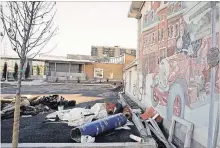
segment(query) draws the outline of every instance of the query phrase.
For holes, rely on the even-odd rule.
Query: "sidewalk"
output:
[[[43,85],[48,83],[42,80],[34,80],[32,81],[22,81],[21,84],[24,85]],[[2,82],[1,80],[1,85],[4,84],[13,85],[17,85],[18,82],[16,81],[9,81],[5,82],[7,81]]]

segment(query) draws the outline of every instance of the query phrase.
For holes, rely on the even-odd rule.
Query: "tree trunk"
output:
[[[12,144],[12,148],[16,148],[18,147],[19,131],[20,114],[20,110],[21,94],[20,96],[21,92],[20,94],[21,90],[21,85],[22,75],[23,71],[24,63],[22,59],[20,59],[20,67],[19,74],[18,83],[17,88],[18,86],[17,90],[15,102],[14,120],[13,125],[13,129]]]

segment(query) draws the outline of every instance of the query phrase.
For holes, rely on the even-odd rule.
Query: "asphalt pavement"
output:
[[[48,113],[46,114],[39,114],[35,116],[31,117],[22,117],[20,121],[20,127],[19,142],[22,143],[75,143],[70,137],[70,131],[73,127],[69,127],[67,124],[61,123],[43,123],[45,117]],[[118,96],[118,92],[111,91],[111,86],[102,86],[98,85],[92,86],[86,86],[78,84],[56,84],[58,85],[46,84],[48,85],[34,86],[22,86],[22,94],[81,94],[85,96],[89,96],[98,97],[102,96],[104,99],[77,104],[76,107],[83,107],[92,106],[96,103],[100,103],[108,101],[116,104]],[[129,138],[129,135],[132,134],[139,136],[139,133],[135,126],[130,126],[131,130],[117,130],[110,132],[97,136],[95,142],[99,143],[108,142],[135,142]],[[12,139],[12,135],[13,119],[1,120],[1,143],[10,143]],[[1,94],[15,94],[16,90],[16,87],[8,86],[7,87],[1,86]]]

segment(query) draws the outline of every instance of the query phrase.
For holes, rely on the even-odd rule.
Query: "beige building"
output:
[[[107,57],[117,57],[123,55],[125,53],[130,54],[134,56],[136,56],[136,49],[130,48],[125,48],[117,46],[112,47],[104,46],[92,46],[91,49],[91,56],[95,56],[100,58]]]

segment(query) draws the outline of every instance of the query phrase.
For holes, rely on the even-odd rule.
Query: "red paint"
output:
[[[173,108],[173,114],[176,116],[180,116],[181,112],[181,99],[179,95],[178,94],[175,98]]]
[[[165,106],[167,106],[167,99],[169,94],[167,93],[169,92],[163,92],[159,91],[157,87],[153,87],[153,91],[154,93],[153,94],[154,100],[159,101],[160,105]]]

